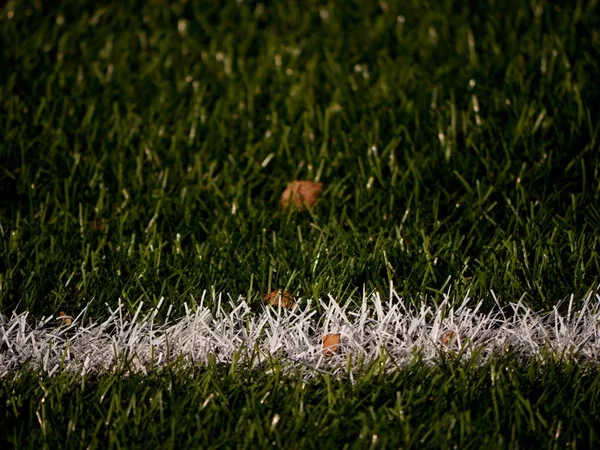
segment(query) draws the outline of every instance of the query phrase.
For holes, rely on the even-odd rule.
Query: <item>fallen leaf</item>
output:
[[[409,246],[410,248],[411,244],[405,233],[401,233],[401,236],[404,246],[408,248]]]
[[[340,334],[327,334],[323,336],[323,352],[324,356],[328,357],[332,357],[336,353],[338,352],[340,345]]]
[[[319,194],[323,188],[323,183],[308,181],[292,181],[287,186],[282,196],[280,204],[282,208],[291,205],[301,208],[306,207],[312,207],[315,203]]]
[[[89,225],[91,230],[96,231],[100,231],[100,232],[104,231],[105,227],[105,225],[102,221],[98,220],[92,220]]]
[[[70,326],[72,324],[72,320],[71,316],[65,315],[67,314],[63,311],[62,310],[59,314],[59,321],[60,319],[62,321],[62,325]]]
[[[441,338],[441,341],[444,346],[447,346],[452,343],[456,341],[456,335],[455,331],[451,330],[449,330],[444,333]]]
[[[265,296],[265,301],[268,305],[275,306],[279,306],[279,304],[283,308],[293,309],[296,305],[293,297],[290,293],[280,290],[276,290]]]

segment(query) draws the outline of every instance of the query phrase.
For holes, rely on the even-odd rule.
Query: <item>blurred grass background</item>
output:
[[[291,2],[282,3],[182,1],[110,2],[64,0],[60,2],[8,1],[0,12],[0,309],[7,314],[15,308],[41,314],[78,310],[92,301],[91,312],[100,314],[120,297],[133,309],[141,300],[150,308],[163,296],[177,308],[206,289],[245,295],[258,305],[264,292],[284,287],[298,297],[321,297],[330,293],[342,301],[366,288],[388,291],[390,281],[407,300],[420,302],[422,294],[436,302],[442,292],[487,299],[492,288],[504,303],[524,297],[531,306],[546,310],[571,293],[581,298],[598,284],[599,175],[598,144],[600,90],[597,81],[600,48],[598,2],[453,2],[449,1]],[[277,203],[287,183],[295,178],[322,181],[326,188],[310,213],[281,212]]]

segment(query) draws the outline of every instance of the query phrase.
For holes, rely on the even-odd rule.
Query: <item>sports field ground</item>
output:
[[[14,0],[0,2],[0,448],[416,448],[600,448],[600,5],[597,0],[476,2],[410,0],[386,1],[169,1]]]

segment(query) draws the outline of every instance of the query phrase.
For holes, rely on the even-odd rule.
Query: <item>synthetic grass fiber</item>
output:
[[[412,0],[348,2],[160,1],[0,1],[0,446],[120,448],[151,447],[441,448],[588,448],[600,446],[599,334],[600,120],[600,7],[597,1],[465,2]],[[322,188],[304,208],[281,207],[282,193],[295,179],[322,183]],[[293,295],[294,309],[265,305],[264,297],[277,289]],[[321,349],[323,333],[340,333],[340,347],[328,358]]]
[[[231,299],[224,305],[222,296],[208,300],[204,295],[197,309],[176,320],[157,321],[158,308],[146,317],[140,317],[141,306],[132,317],[120,304],[102,323],[90,321],[85,310],[68,325],[48,318],[31,327],[27,312],[0,322],[4,350],[0,357],[0,379],[24,368],[41,371],[49,375],[64,371],[85,374],[107,371],[124,364],[129,371],[145,373],[168,364],[174,360],[190,364],[205,364],[210,360],[257,369],[274,360],[281,364],[282,373],[304,368],[306,377],[320,373],[353,377],[367,365],[379,362],[382,371],[402,370],[418,356],[424,363],[435,364],[448,353],[478,366],[509,351],[524,362],[533,357],[544,361],[544,355],[573,362],[597,362],[600,355],[600,296],[588,297],[580,311],[574,311],[572,297],[565,317],[556,308],[552,314],[539,315],[520,303],[512,304],[508,318],[503,310],[481,314],[482,302],[471,309],[469,297],[455,308],[449,297],[435,309],[423,306],[418,310],[408,307],[392,291],[392,296],[384,300],[378,295],[364,296],[361,305],[348,304],[342,308],[332,297],[321,303],[321,314],[309,301],[304,308],[298,307],[291,313],[279,308],[266,307],[262,314],[254,314],[243,298]],[[321,338],[334,333],[340,336],[336,348],[328,350]],[[219,305],[211,311],[204,303]],[[389,357],[386,364],[381,359],[383,355]]]

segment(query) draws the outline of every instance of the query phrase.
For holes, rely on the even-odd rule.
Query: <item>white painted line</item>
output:
[[[348,301],[342,306],[332,298],[318,302],[298,300],[298,305],[292,311],[266,306],[254,312],[241,296],[236,300],[223,294],[214,296],[208,303],[204,292],[203,299],[182,317],[159,322],[156,310],[144,318],[140,314],[141,306],[133,316],[126,314],[122,306],[108,312],[107,318],[102,321],[88,317],[84,309],[67,327],[60,318],[48,318],[36,321],[27,313],[0,316],[0,379],[25,367],[51,375],[66,371],[84,374],[110,370],[126,361],[128,370],[143,373],[178,359],[186,363],[203,364],[211,357],[222,363],[236,362],[251,368],[267,367],[271,361],[277,361],[290,368],[306,369],[307,373],[322,372],[335,373],[359,370],[360,366],[377,360],[383,353],[388,355],[387,365],[389,370],[407,365],[418,352],[426,363],[435,364],[443,353],[454,352],[466,359],[475,357],[482,362],[511,348],[520,357],[567,357],[597,361],[600,357],[600,294],[588,295],[580,310],[574,310],[572,296],[569,302],[547,314],[536,313],[520,302],[487,314],[481,313],[482,305],[467,298],[454,307],[449,295],[438,307],[425,303],[418,308],[408,305],[391,290],[389,298],[383,299],[379,293],[364,294],[358,302]],[[334,356],[323,355],[322,337],[329,333],[341,334],[341,343]]]

